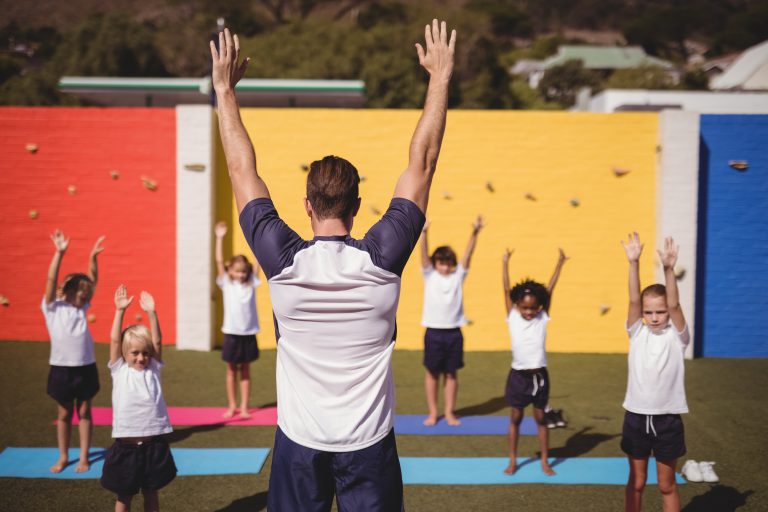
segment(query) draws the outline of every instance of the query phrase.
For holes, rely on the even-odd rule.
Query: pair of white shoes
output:
[[[719,481],[717,474],[713,471],[713,466],[716,462],[697,462],[694,460],[687,460],[683,466],[681,472],[684,477],[690,482],[702,482],[715,483]]]

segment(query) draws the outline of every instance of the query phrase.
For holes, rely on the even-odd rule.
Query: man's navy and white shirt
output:
[[[250,201],[240,214],[241,227],[268,280],[275,321],[277,344],[276,381],[277,385],[278,425],[288,438],[301,445],[318,450],[338,452],[354,451],[371,446],[385,437],[393,427],[395,399],[391,360],[396,334],[396,314],[399,298],[402,272],[421,233],[425,218],[415,203],[403,198],[394,198],[384,216],[359,240],[346,236],[321,236],[305,241],[281,220],[271,200],[263,198]]]

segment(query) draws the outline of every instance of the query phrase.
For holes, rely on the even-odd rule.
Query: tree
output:
[[[605,85],[606,88],[629,89],[670,89],[674,85],[672,79],[663,68],[656,66],[643,66],[635,68],[617,70],[610,76]]]
[[[581,87],[597,87],[600,83],[599,76],[595,73],[585,69],[582,60],[568,60],[564,64],[548,69],[539,84],[539,90],[543,97],[548,101],[553,101],[565,106],[570,106],[574,103],[576,94]]]

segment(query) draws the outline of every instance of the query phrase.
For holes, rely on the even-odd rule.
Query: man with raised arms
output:
[[[425,26],[426,47],[416,44],[419,61],[430,77],[424,108],[411,141],[408,166],[398,179],[389,209],[360,241],[349,236],[361,201],[358,195],[359,174],[353,164],[342,158],[330,155],[310,164],[304,205],[315,237],[304,241],[280,219],[265,183],[258,174],[254,150],[241,119],[234,89],[246,70],[248,58],[240,62],[239,40],[226,29],[219,35],[218,50],[212,41],[213,84],[217,97],[221,138],[244,235],[268,279],[276,326],[278,347],[276,369],[278,416],[268,496],[269,511],[329,511],[335,494],[339,510],[394,511],[403,510],[403,487],[393,428],[395,401],[391,359],[396,333],[395,321],[402,271],[420,236],[445,127],[448,89],[454,62],[455,30],[449,36],[445,22]]]

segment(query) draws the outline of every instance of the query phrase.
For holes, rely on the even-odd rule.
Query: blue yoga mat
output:
[[[59,474],[50,473],[49,469],[59,457],[58,448],[19,448],[9,447],[0,454],[0,477],[74,479],[95,479],[101,476],[105,449],[92,448],[89,457],[92,466],[88,472],[76,473],[75,468],[79,458],[79,449],[73,447],[69,451],[70,464]],[[210,449],[172,448],[172,453],[180,476],[227,474],[256,474],[260,472],[270,450],[266,448],[226,448]]]
[[[397,415],[395,421],[395,433],[401,435],[507,435],[510,421],[509,416],[465,416],[460,418],[461,424],[457,426],[449,426],[442,417],[435,426],[423,426],[426,415]],[[537,425],[532,417],[524,417],[520,427],[520,435],[537,435]]]
[[[543,473],[538,458],[518,458],[518,471],[513,475],[507,475],[502,472],[508,465],[509,458],[400,457],[404,484],[459,485],[517,484],[581,484],[626,485],[629,472],[627,458],[570,458],[550,459],[550,465],[557,474],[549,477]],[[657,478],[655,461],[650,459],[648,469],[647,484],[657,484]],[[678,474],[676,478],[678,483],[685,483],[684,479]]]

